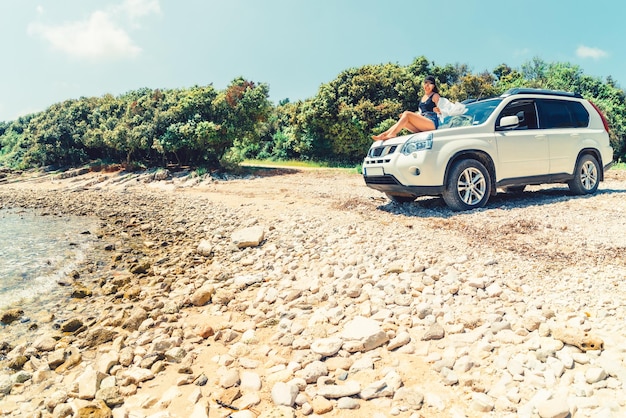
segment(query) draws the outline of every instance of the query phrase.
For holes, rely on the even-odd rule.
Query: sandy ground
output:
[[[603,270],[608,264],[617,268],[626,267],[626,178],[626,171],[610,170],[596,195],[583,197],[571,196],[564,185],[532,187],[520,195],[502,194],[492,198],[485,209],[464,213],[451,212],[439,198],[424,197],[411,204],[395,205],[381,194],[366,187],[360,175],[340,170],[307,170],[282,168],[257,170],[250,176],[215,180],[208,177],[194,177],[186,173],[173,173],[161,180],[152,178],[153,174],[110,172],[75,172],[63,177],[57,174],[31,173],[6,177],[0,187],[5,190],[27,190],[59,193],[64,196],[81,196],[83,191],[125,192],[146,191],[173,196],[182,195],[236,210],[269,225],[296,216],[326,220],[330,224],[353,225],[364,241],[373,240],[389,226],[401,226],[408,231],[419,231],[433,249],[433,260],[470,254],[485,258],[502,256],[503,260],[526,260],[534,266],[536,275],[554,276],[569,269]],[[443,398],[467,411],[467,399],[459,398],[456,389],[439,383],[438,375],[423,360],[407,355],[394,361],[409,366],[410,373],[405,374],[405,386],[430,380]],[[163,394],[179,376],[173,367],[139,389],[139,395]],[[198,371],[213,376],[219,367],[211,360],[217,355],[225,353],[226,347],[216,344],[201,353],[195,364],[205,365]],[[186,322],[191,326],[207,319],[201,308],[189,308],[184,313]],[[183,387],[183,395],[174,400],[173,409],[185,410],[189,396],[194,387]],[[378,409],[374,402],[367,414],[336,410],[324,416],[368,416]],[[443,412],[425,406],[420,416],[451,416],[449,410]],[[417,243],[406,243],[399,235],[397,245],[421,245]],[[232,312],[229,322],[236,322],[238,313]],[[267,398],[269,389],[264,389],[262,396]],[[525,273],[520,271],[519,276],[522,281]],[[381,412],[388,411],[387,407],[380,407]],[[514,271],[519,266],[509,266]]]

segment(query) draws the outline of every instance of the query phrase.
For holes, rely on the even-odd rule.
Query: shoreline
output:
[[[95,219],[90,225],[85,224],[80,230],[73,227],[73,232],[63,234],[68,241],[59,239],[53,244],[71,252],[72,256],[56,263],[54,269],[28,278],[26,288],[20,289],[19,298],[9,296],[7,304],[0,307],[0,313],[19,310],[21,314],[8,323],[0,318],[0,341],[10,342],[14,346],[34,341],[35,337],[51,333],[61,325],[63,317],[67,316],[64,307],[88,295],[89,287],[96,287],[91,277],[97,266],[105,266],[109,260],[110,254],[105,254],[100,241],[94,236],[97,232]],[[51,215],[38,210],[20,209],[16,211],[21,214],[28,212],[28,216],[43,218],[54,216],[65,222],[73,222],[77,217],[59,214]],[[65,227],[59,224],[53,227],[60,231]]]
[[[5,416],[63,417],[96,410],[105,417],[260,417],[305,415],[430,417],[538,414],[539,409],[551,407],[555,417],[564,411],[602,411],[617,416],[626,409],[623,385],[626,375],[621,348],[623,266],[618,258],[608,265],[599,258],[583,260],[602,281],[556,256],[566,250],[575,257],[576,246],[555,247],[555,240],[579,243],[578,228],[593,228],[595,223],[573,224],[585,202],[548,194],[517,201],[522,213],[496,208],[453,216],[434,201],[398,208],[360,184],[360,177],[333,173],[281,173],[227,181],[187,176],[157,179],[151,174],[84,173],[62,178],[48,177],[0,185],[1,204],[98,218],[100,242],[110,256],[106,264],[86,264],[75,281],[93,294],[58,308],[59,327],[20,347],[2,347],[7,359],[0,361],[0,411]],[[498,224],[517,229],[517,235],[503,235],[503,241],[525,243],[533,233],[534,255],[495,245],[493,237],[472,232],[473,222],[484,222],[482,229],[503,230]],[[600,194],[615,211],[621,206],[621,192]],[[545,203],[531,204],[551,199],[559,215],[546,221]],[[602,237],[604,244],[620,249],[619,237]],[[620,176],[609,190],[626,190],[626,181]],[[395,236],[420,245],[401,246]],[[603,342],[601,351],[583,345]],[[587,289],[593,282],[598,294]]]

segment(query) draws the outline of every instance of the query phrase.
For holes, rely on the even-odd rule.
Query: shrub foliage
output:
[[[293,103],[286,99],[275,105],[269,101],[269,86],[240,78],[234,79],[224,91],[217,91],[212,85],[168,90],[143,88],[115,97],[109,94],[100,97],[82,98],[54,104],[44,111],[7,122],[0,122],[0,165],[18,168],[49,166],[74,166],[96,160],[153,166],[174,164],[217,168],[236,164],[245,158],[268,159],[310,160],[354,164],[360,161],[371,143],[371,136],[388,128],[404,109],[416,110],[421,96],[421,83],[426,75],[435,75],[442,96],[454,101],[498,95],[512,87],[535,87],[579,92],[603,111],[611,127],[610,135],[617,162],[626,159],[626,104],[624,92],[610,76],[605,80],[585,75],[579,67],[568,63],[547,63],[537,57],[516,70],[502,63],[492,71],[473,74],[464,64],[438,66],[421,56],[406,66],[395,64],[367,65],[342,71],[334,80],[321,85],[315,97]]]

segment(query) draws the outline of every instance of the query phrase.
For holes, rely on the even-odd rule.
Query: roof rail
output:
[[[582,98],[582,95],[579,93],[568,92],[564,91],[544,89],[526,88],[512,88],[503,93],[500,97],[506,97],[511,95],[522,94],[527,94],[550,95],[569,97]]]

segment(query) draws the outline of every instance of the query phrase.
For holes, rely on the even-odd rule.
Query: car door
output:
[[[589,114],[581,103],[576,101],[545,99],[537,99],[537,106],[540,126],[548,135],[550,162],[550,174],[572,174],[580,150],[582,141],[581,132],[581,128],[587,127],[589,123]]]
[[[534,99],[523,98],[511,101],[502,111],[497,119],[495,135],[498,149],[499,163],[497,170],[497,181],[545,175],[549,173],[549,147],[548,138],[542,130],[538,129],[537,114]],[[519,124],[510,128],[500,128],[500,119],[506,116],[518,116]]]

